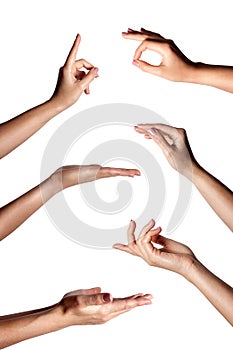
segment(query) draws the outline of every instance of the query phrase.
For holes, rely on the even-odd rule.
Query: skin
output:
[[[104,178],[120,176],[126,176],[130,177],[139,176],[140,172],[135,169],[124,169],[118,168],[102,167],[99,165],[92,165],[82,166],[75,165],[71,166],[65,166],[58,169],[48,178],[43,182],[18,198],[1,208],[0,209],[0,240],[5,238],[26,220],[46,202],[55,195],[62,190],[72,186]]]
[[[66,294],[57,304],[41,309],[29,311],[18,314],[4,316],[0,317],[0,348],[2,349],[6,347],[30,338],[36,337],[44,334],[60,330],[67,327],[75,325],[88,325],[103,324],[112,319],[139,306],[147,305],[151,304],[152,295],[139,293],[135,295],[123,298],[113,298],[111,294],[107,293],[101,293],[101,288],[94,288],[74,291]]]
[[[185,176],[192,182],[214,211],[229,228],[233,232],[233,192],[212,175],[205,170],[196,160],[192,152],[185,130],[162,124],[140,124],[134,128],[138,133],[143,134],[148,139],[152,139],[161,149],[171,166]]]
[[[90,63],[83,59],[76,60],[76,58],[81,40],[81,36],[77,35],[65,62],[64,66],[60,68],[58,79],[55,90],[51,98],[45,102],[0,125],[0,156],[1,158],[8,154],[34,134],[50,120],[58,114],[75,103],[79,99],[83,92],[89,95],[90,91],[89,86],[98,75],[98,68],[96,68]],[[139,171],[134,169],[130,170],[124,169],[104,168],[95,165],[83,166],[74,165],[63,167],[57,170],[47,179],[41,184],[35,187],[10,203],[0,208],[0,240],[6,237],[18,227],[47,201],[57,193],[68,187],[106,177],[121,176],[129,176],[140,175]]]
[[[60,68],[57,84],[54,92],[51,98],[47,101],[29,110],[10,120],[0,124],[0,158],[4,157],[29,138],[53,118],[58,114],[72,105],[79,99],[83,92],[89,95],[90,91],[89,86],[94,79],[98,76],[98,69],[84,59],[76,60],[76,57],[81,40],[81,36],[77,35],[69,54],[63,67]],[[84,68],[88,73],[83,72]]]
[[[141,28],[139,32],[129,28],[127,32],[122,33],[123,38],[141,42],[141,43],[136,50],[133,59],[133,64],[145,72],[170,80],[176,82],[187,82],[211,86],[233,93],[233,67],[229,66],[215,65],[206,64],[199,62],[193,62],[185,56],[172,40],[165,38],[159,34]],[[146,50],[154,51],[160,55],[161,55],[161,63],[157,66],[152,65],[142,60],[141,57]]]
[[[233,300],[233,288],[217,277],[202,264],[195,256],[191,249],[185,245],[160,235],[161,231],[160,227],[154,229],[155,221],[152,219],[148,224],[143,227],[137,239],[135,237],[136,223],[131,220],[127,233],[128,237],[128,245],[116,243],[113,247],[117,249],[142,258],[151,266],[162,268],[175,272],[181,275],[197,287],[200,291],[233,327],[233,314],[232,310]],[[162,247],[160,248],[155,247],[154,243]]]

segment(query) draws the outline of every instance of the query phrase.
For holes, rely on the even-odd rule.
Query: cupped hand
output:
[[[193,253],[190,248],[185,245],[160,235],[162,229],[159,227],[154,229],[155,222],[152,218],[149,223],[144,226],[136,240],[135,236],[135,232],[136,226],[136,222],[131,220],[128,230],[127,234],[128,238],[128,244],[114,244],[113,248],[115,248],[136,256],[140,257],[148,263],[149,265],[162,268],[173,271],[185,276],[188,274],[188,270],[196,259]],[[157,248],[154,243],[162,247]]]
[[[193,168],[197,163],[191,149],[185,129],[180,128],[176,128],[168,125],[162,124],[140,124],[135,127],[135,131],[141,134],[144,134],[146,139],[152,139],[160,147],[163,152],[169,163],[172,167],[183,175],[190,179],[192,178]]]
[[[75,60],[81,40],[81,36],[78,34],[69,53],[64,66],[60,68],[59,73],[57,84],[53,95],[51,99],[56,100],[58,103],[66,108],[70,106],[76,102],[84,91],[88,95],[90,92],[89,86],[94,79],[98,76],[98,68],[95,67],[90,63],[84,59]],[[86,72],[83,70],[85,68]]]
[[[192,79],[193,72],[195,68],[195,64],[185,56],[172,40],[165,38],[159,34],[141,28],[140,32],[132,29],[128,29],[128,32],[123,32],[122,34],[125,39],[129,39],[134,40],[141,41],[141,43],[136,50],[133,59],[133,64],[138,67],[143,71],[173,81],[191,81]],[[142,53],[147,50],[156,51],[161,57],[161,63],[157,66],[151,64],[141,59]]]
[[[53,184],[56,187],[60,190],[71,186],[93,181],[104,178],[120,176],[124,176],[131,177],[138,176],[140,175],[140,171],[136,169],[128,169],[107,167],[103,167],[99,165],[71,165],[69,166],[64,166],[56,170],[50,177]]]
[[[83,290],[79,290],[68,293],[63,297],[59,304],[62,308],[63,313],[67,319],[68,325],[77,325],[98,324],[102,324],[122,314],[131,310],[136,307],[151,304],[152,294],[144,294],[140,293],[135,295],[123,298],[113,298],[110,293],[101,293],[101,288],[97,287],[98,288],[94,288]]]

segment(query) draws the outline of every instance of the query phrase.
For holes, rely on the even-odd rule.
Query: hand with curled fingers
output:
[[[58,101],[62,105],[66,108],[70,106],[76,102],[84,91],[88,95],[90,92],[89,86],[94,79],[98,77],[98,68],[95,67],[90,63],[84,59],[75,60],[81,40],[80,34],[78,34],[75,40],[63,67],[60,68],[57,84],[55,90],[51,99]],[[83,69],[87,70],[88,72],[87,74]]]
[[[208,300],[222,315],[233,326],[233,315],[232,311],[233,299],[233,288],[215,275],[210,271],[197,259],[192,251],[188,246],[168,238],[160,235],[161,231],[160,226],[154,229],[155,221],[152,219],[148,224],[144,226],[136,240],[135,235],[136,223],[131,220],[128,230],[128,245],[116,243],[113,247],[133,255],[140,257],[146,261],[149,265],[169,270],[178,273],[199,289],[200,291]]]
[[[162,268],[176,272],[183,275],[186,275],[189,268],[193,263],[196,259],[192,251],[186,246],[180,243],[160,235],[162,230],[160,226],[154,229],[155,222],[152,218],[149,223],[144,226],[136,239],[135,236],[136,225],[135,221],[131,220],[128,230],[127,234],[128,240],[128,245],[120,244],[114,244],[113,248],[115,248],[136,256],[140,257],[146,261],[149,265]],[[162,247],[157,248],[154,244],[155,243]]]
[[[135,131],[141,134],[144,134],[145,138],[151,139],[160,147],[163,152],[169,163],[172,167],[183,175],[190,179],[192,178],[193,168],[199,165],[195,159],[190,146],[187,135],[185,130],[181,128],[176,128],[168,125],[162,124],[140,124],[135,127]]]
[[[192,78],[193,71],[195,67],[195,64],[185,56],[172,40],[165,38],[159,34],[141,28],[141,30],[137,31],[132,29],[128,29],[128,32],[122,32],[123,38],[134,40],[142,42],[141,43],[136,50],[134,56],[133,60],[133,64],[138,67],[143,71],[172,81],[177,81],[181,82],[190,81]],[[141,59],[142,54],[147,50],[151,50],[157,53],[161,56],[161,63],[157,66],[148,63]]]
[[[71,325],[98,324],[104,323],[122,314],[131,310],[136,307],[151,304],[152,295],[139,293],[128,297],[122,298],[113,298],[111,294],[107,293],[101,293],[101,288],[93,288],[91,289],[74,291],[65,295],[59,304],[63,310],[65,317],[67,317],[68,323]]]

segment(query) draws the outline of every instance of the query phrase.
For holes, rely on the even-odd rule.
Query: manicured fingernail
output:
[[[107,294],[107,293],[103,295],[103,300],[107,303],[111,301],[110,294]]]
[[[130,28],[128,28],[128,32],[134,32],[134,30]]]
[[[96,66],[94,69],[94,72],[97,76],[99,71],[99,70]]]
[[[133,60],[132,64],[137,67],[139,67],[139,63],[137,61]]]

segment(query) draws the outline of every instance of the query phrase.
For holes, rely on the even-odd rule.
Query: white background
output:
[[[100,69],[100,78],[91,85],[91,96],[82,96],[76,104],[48,124],[33,137],[1,161],[0,206],[4,205],[40,182],[40,164],[45,147],[56,129],[67,119],[82,110],[99,104],[116,102],[131,103],[152,109],[165,118],[173,125],[186,128],[194,154],[201,164],[232,189],[232,95],[210,87],[169,82],[143,73],[131,64],[132,59],[137,43],[122,40],[121,33],[129,27],[136,28],[145,27],[172,39],[191,60],[219,64],[232,65],[233,59],[232,40],[232,9],[230,0],[214,1],[155,0],[133,1],[44,1],[8,0],[0,4],[0,31],[1,55],[0,59],[1,93],[0,113],[2,122],[49,98],[55,86],[58,69],[63,63],[77,32],[82,35],[79,58],[84,57]],[[154,297],[153,305],[134,310],[102,326],[71,327],[62,331],[26,341],[11,347],[15,349],[93,349],[142,349],[232,349],[232,329],[223,318],[195,288],[181,277],[172,273],[147,266],[143,261],[118,251],[90,249],[74,243],[57,231],[42,208],[0,244],[0,315],[47,306],[58,301],[64,293],[74,289],[99,286],[116,296],[124,296],[139,292],[152,293]],[[226,282],[233,285],[232,262],[233,236],[194,188],[190,208],[184,220],[172,237],[189,245],[204,264]],[[177,178],[175,172],[171,171],[175,185]],[[167,219],[162,217],[158,224],[162,225]]]

